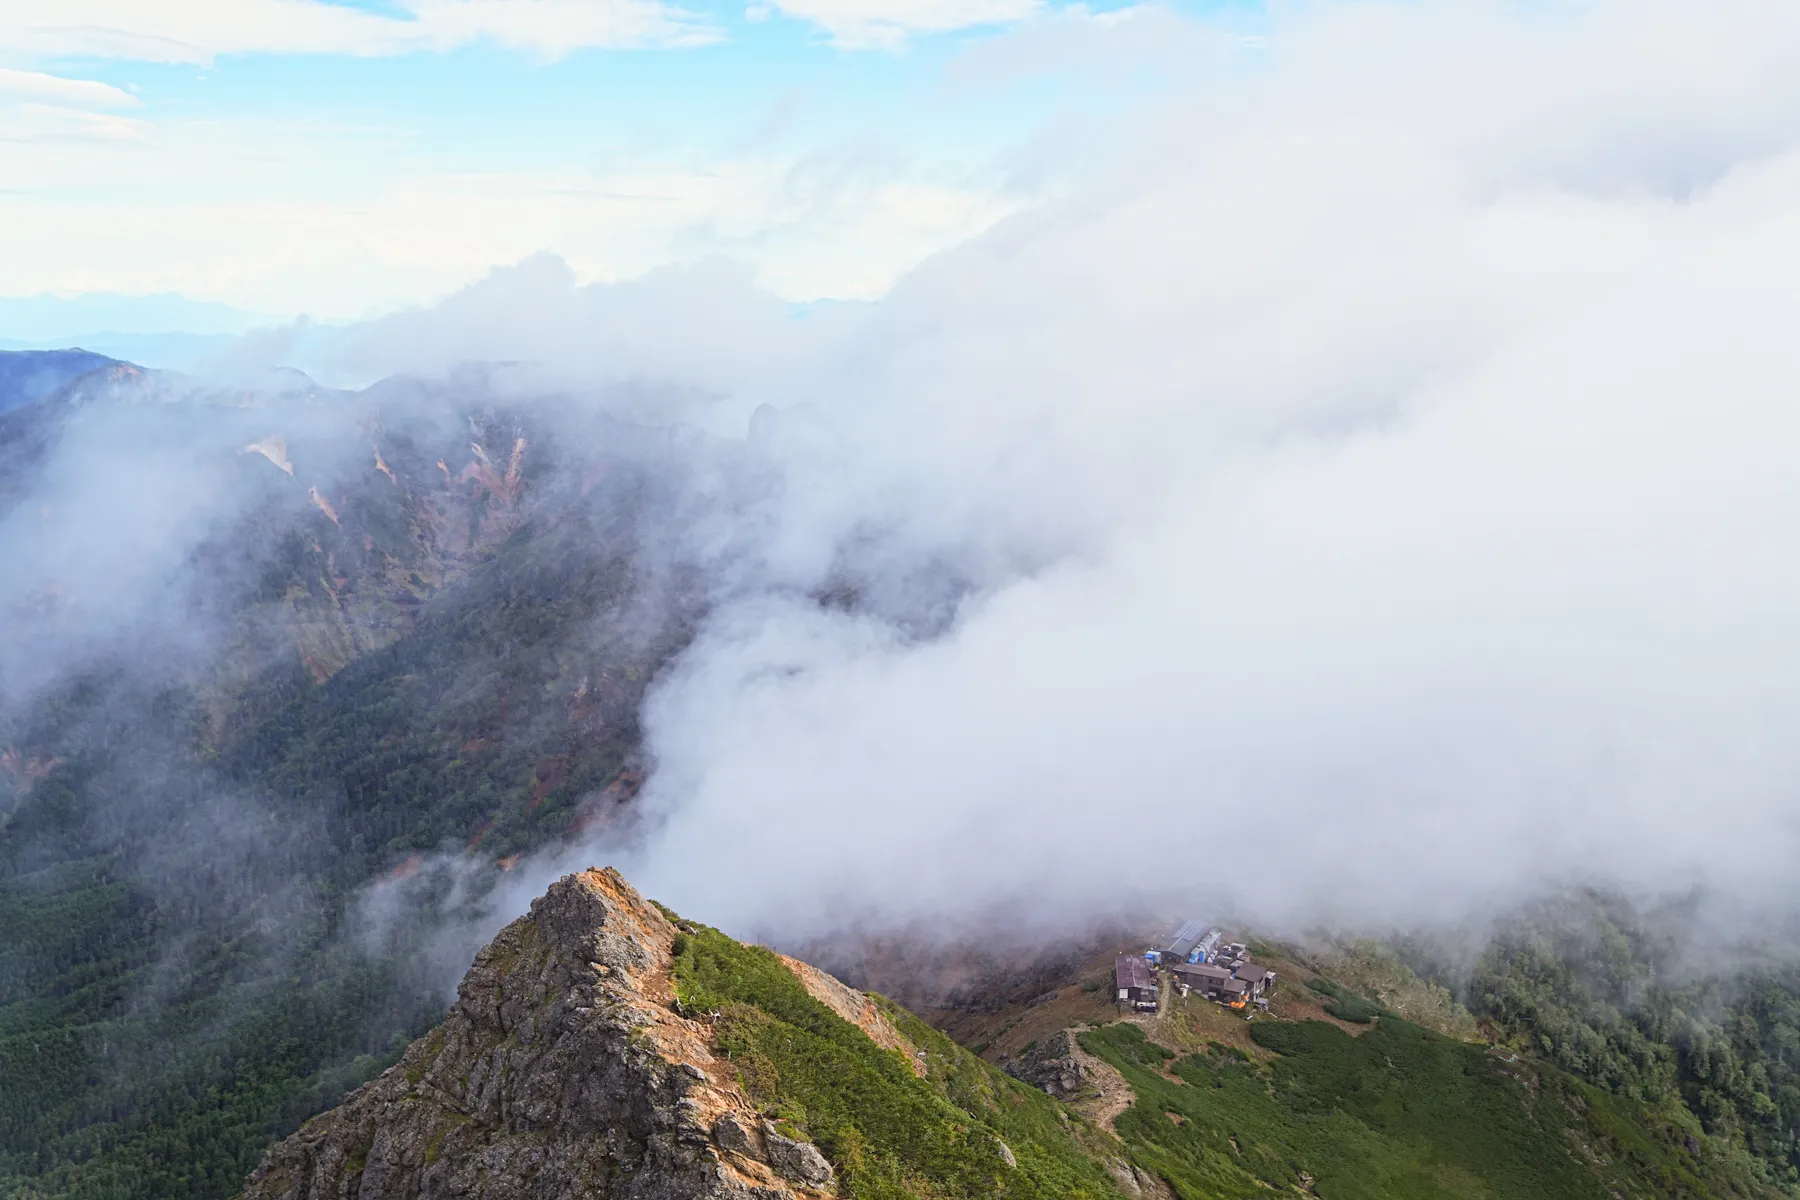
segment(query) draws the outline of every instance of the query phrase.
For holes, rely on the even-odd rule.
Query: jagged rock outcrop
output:
[[[1134,1200],[1175,1200],[1175,1193],[1168,1183],[1120,1157],[1106,1161],[1106,1169],[1124,1195]]]
[[[788,1179],[813,1189],[829,1188],[834,1182],[834,1169],[815,1145],[808,1142],[784,1136],[772,1122],[764,1122],[762,1130],[767,1159],[777,1172]]]
[[[676,1014],[668,973],[676,928],[612,871],[590,870],[559,881],[477,957],[445,1022],[409,1048],[397,1065],[273,1149],[249,1181],[245,1200],[400,1200],[475,1197],[510,1200],[604,1197],[631,1200],[718,1198],[781,1200],[833,1190],[833,1167],[813,1144],[789,1136],[765,1120],[738,1089],[728,1063],[713,1058],[709,1025]]]
[[[1034,1045],[1003,1067],[1007,1073],[1058,1098],[1069,1099],[1082,1093],[1085,1086],[1084,1067],[1077,1054],[1073,1039],[1068,1030],[1061,1030]]]

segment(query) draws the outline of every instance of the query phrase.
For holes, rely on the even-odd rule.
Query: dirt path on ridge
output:
[[[1123,1076],[1109,1064],[1086,1051],[1079,1043],[1078,1033],[1091,1027],[1084,1025],[1069,1028],[1071,1056],[1081,1067],[1083,1079],[1093,1087],[1097,1095],[1080,1101],[1075,1107],[1095,1125],[1109,1132],[1113,1132],[1113,1121],[1136,1102],[1135,1093]]]

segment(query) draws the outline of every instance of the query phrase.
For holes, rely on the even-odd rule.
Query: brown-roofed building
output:
[[[1136,955],[1122,954],[1117,957],[1115,967],[1115,1000],[1122,1004],[1128,1004],[1137,1009],[1147,1011],[1156,1011],[1158,1003],[1158,988],[1153,971],[1144,959]]]
[[[1208,997],[1215,997],[1220,994],[1224,984],[1232,978],[1232,972],[1224,967],[1207,964],[1183,964],[1173,968],[1171,972],[1177,982]]]
[[[1257,964],[1244,960],[1229,964],[1183,964],[1172,968],[1171,976],[1186,991],[1198,991],[1205,997],[1240,1008],[1252,1000],[1262,1004],[1262,999],[1275,982],[1275,973]]]
[[[1232,973],[1234,978],[1245,983],[1249,995],[1253,998],[1261,996],[1274,984],[1276,976],[1274,972],[1252,962],[1245,961],[1238,964]]]

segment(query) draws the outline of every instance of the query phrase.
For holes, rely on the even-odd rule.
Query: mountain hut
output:
[[[1190,920],[1184,924],[1169,938],[1157,954],[1162,961],[1171,965],[1204,961],[1204,957],[1199,949],[1207,933],[1205,924],[1197,920]]]
[[[1156,1011],[1158,1004],[1158,986],[1152,969],[1144,959],[1134,954],[1122,954],[1117,956],[1115,968],[1115,998],[1118,1003],[1127,1004],[1141,1011]]]

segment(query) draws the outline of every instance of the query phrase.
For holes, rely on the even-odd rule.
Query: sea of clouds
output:
[[[649,892],[735,928],[808,936],[849,920],[917,921],[995,909],[1059,916],[1175,896],[1273,923],[1449,920],[1575,881],[1660,893],[1696,888],[1754,905],[1788,906],[1800,836],[1800,337],[1800,11],[1756,2],[1655,3],[1305,5],[1278,12],[1256,40],[1187,26],[1194,63],[1186,87],[1068,149],[1068,194],[924,265],[878,304],[799,323],[717,264],[613,289],[582,289],[533,263],[366,337],[357,350],[417,370],[466,336],[572,376],[683,378],[702,396],[679,419],[739,432],[757,405],[774,406],[755,439],[781,480],[755,507],[757,559],[653,698],[648,714],[655,830],[625,864]],[[841,577],[881,601],[847,613],[812,598]]]

